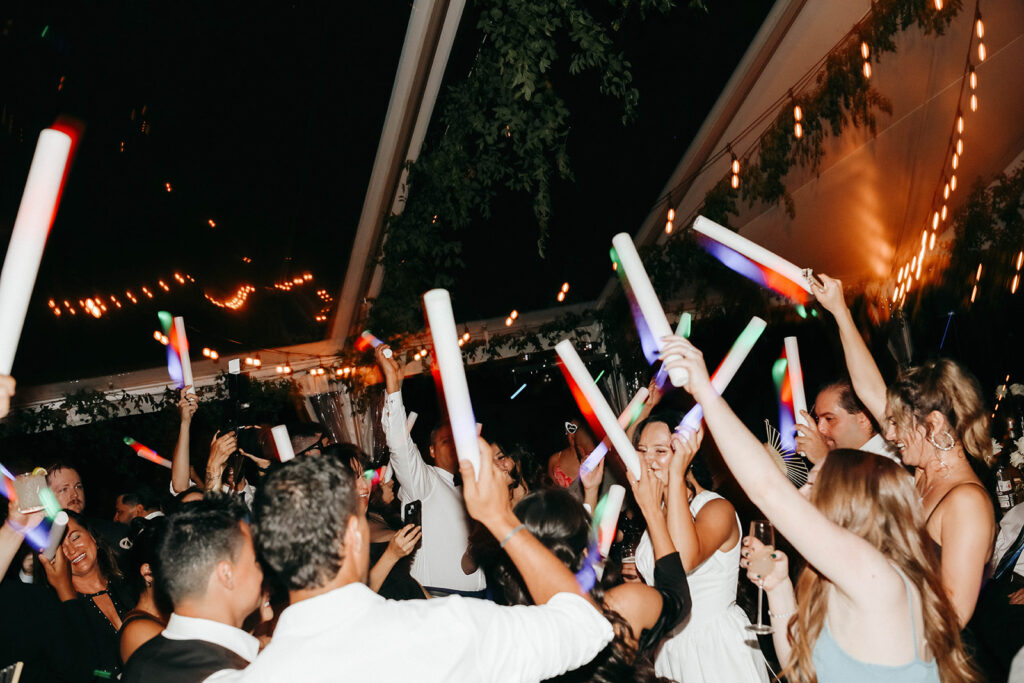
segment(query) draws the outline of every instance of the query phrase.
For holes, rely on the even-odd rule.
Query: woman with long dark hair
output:
[[[615,639],[590,664],[563,676],[558,680],[610,683],[620,681],[647,681],[656,679],[650,657],[663,636],[689,615],[690,599],[685,576],[663,520],[656,514],[649,523],[656,556],[655,584],[651,586],[635,583],[620,584],[606,589],[599,581],[588,587],[586,564],[594,559],[589,554],[598,550],[590,546],[591,517],[579,500],[563,489],[542,489],[525,496],[515,507],[514,512],[530,533],[577,575],[584,590],[588,589],[615,629]],[[532,604],[530,597],[514,569],[507,563],[498,574],[509,604]],[[648,514],[655,510],[659,484],[653,477],[645,475],[633,485],[639,505]]]
[[[977,681],[962,647],[956,615],[934,568],[936,558],[923,529],[923,514],[911,477],[897,464],[884,457],[857,451],[841,451],[827,458],[808,501],[788,481],[757,438],[742,423],[711,385],[701,352],[684,338],[666,338],[663,352],[670,367],[681,367],[690,374],[686,388],[703,407],[705,421],[732,473],[752,501],[808,562],[795,591],[788,578],[788,564],[782,551],[771,551],[772,570],[764,576],[758,562],[752,576],[768,594],[769,613],[774,621],[774,644],[787,680],[797,683],[874,680],[889,681]],[[755,538],[745,538],[742,565],[749,567],[758,554],[768,552]]]
[[[74,621],[81,626],[78,633],[91,644],[87,649],[94,657],[94,669],[112,674],[115,679],[120,668],[119,633],[123,619],[138,598],[125,582],[117,563],[114,551],[92,526],[91,521],[70,510],[65,510],[70,518],[62,545],[54,562],[41,562],[49,583],[56,588],[61,599],[72,603]],[[70,571],[70,586],[73,592],[67,594],[67,571]]]

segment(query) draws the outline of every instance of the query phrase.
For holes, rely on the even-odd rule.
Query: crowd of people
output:
[[[114,510],[96,517],[73,460],[46,463],[46,484],[69,519],[62,533],[43,511],[24,512],[12,498],[0,536],[0,606],[0,668],[19,661],[22,681],[404,681],[674,681],[689,683],[1024,680],[1022,614],[1024,610],[1024,508],[1015,508],[997,525],[991,498],[979,475],[993,460],[988,411],[976,378],[954,360],[929,360],[885,382],[845,305],[841,282],[821,275],[813,294],[836,321],[848,375],[823,386],[797,428],[796,446],[813,468],[800,490],[714,388],[700,350],[682,336],[662,338],[662,363],[689,375],[683,389],[703,408],[704,424],[696,431],[681,429],[684,415],[666,406],[656,385],[628,432],[640,461],[638,478],[621,466],[614,449],[594,468],[580,466],[600,441],[579,415],[565,415],[565,448],[543,459],[519,443],[481,431],[479,466],[459,457],[449,425],[436,425],[422,454],[408,428],[401,367],[386,345],[375,350],[386,393],[381,421],[392,479],[370,468],[368,455],[311,424],[290,431],[294,459],[278,463],[270,453],[245,453],[234,431],[214,435],[202,473],[193,468],[190,423],[201,402],[186,387],[179,402],[180,427],[166,492],[140,486],[120,492]],[[736,506],[719,493],[707,461],[713,443],[735,481],[765,519],[754,524],[778,532],[777,543],[762,533],[745,534]],[[594,528],[612,484],[628,489],[611,552],[601,551]],[[748,581],[758,598],[756,620],[736,600]],[[12,378],[0,376],[0,417],[17,389]]]

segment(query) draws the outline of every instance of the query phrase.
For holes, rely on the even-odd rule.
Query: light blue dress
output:
[[[886,683],[939,683],[940,679],[936,660],[925,662],[918,655],[914,604],[909,582],[902,572],[897,570],[906,587],[908,608],[911,616],[911,630],[915,651],[913,660],[905,665],[891,666],[868,663],[855,659],[841,649],[834,639],[829,629],[827,617],[813,651],[812,658],[819,683],[860,683],[867,681]]]

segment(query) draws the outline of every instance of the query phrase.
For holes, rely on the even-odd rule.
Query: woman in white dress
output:
[[[643,465],[664,483],[664,509],[672,539],[687,573],[693,604],[690,617],[672,632],[657,654],[655,668],[658,675],[684,683],[693,683],[729,681],[733,683],[768,683],[767,671],[755,637],[743,628],[750,623],[745,613],[735,602],[739,567],[741,531],[735,509],[727,500],[710,490],[710,474],[701,459],[694,460],[704,432],[692,435],[673,451],[672,431],[681,421],[683,414],[671,411],[659,411],[638,426],[636,444]],[[636,568],[648,584],[653,584],[654,556],[649,537],[645,532],[636,551]]]

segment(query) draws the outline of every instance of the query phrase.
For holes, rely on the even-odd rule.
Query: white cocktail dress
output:
[[[704,562],[687,575],[692,602],[691,616],[671,632],[657,654],[655,668],[658,675],[683,683],[768,683],[765,663],[754,634],[744,629],[750,622],[746,613],[735,603],[741,546],[738,541],[735,547],[725,552],[717,550]],[[636,568],[647,583],[653,585],[654,573],[654,554],[649,535],[645,531],[636,551]],[[711,491],[702,491],[690,502],[690,512],[695,517],[706,503],[722,497]]]

